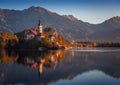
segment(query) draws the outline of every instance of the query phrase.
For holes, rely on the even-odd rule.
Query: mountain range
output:
[[[102,23],[98,24],[93,24],[86,22],[84,22],[78,19],[71,15],[60,15],[54,12],[52,12],[46,9],[45,8],[32,6],[33,7],[27,8],[29,9],[19,10],[1,9],[0,10],[0,32],[4,32],[5,31],[15,33],[22,31],[26,29],[35,28],[37,28],[38,24],[38,22],[39,18],[42,22],[44,28],[49,26],[52,27],[56,28],[58,32],[62,34],[66,39],[71,40],[76,40],[83,41],[87,40],[98,41],[112,41],[116,42],[120,41],[120,17],[118,16],[113,17],[107,20]]]

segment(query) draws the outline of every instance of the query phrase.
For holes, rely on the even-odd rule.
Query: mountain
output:
[[[56,13],[50,11],[44,8],[40,7],[35,7],[33,6],[27,9],[21,10],[14,10],[4,9],[0,9],[0,31],[7,31],[16,33],[17,32],[25,30],[23,29],[37,28],[38,24],[38,22],[39,18],[42,22],[44,28],[49,26],[54,27],[56,28],[59,33],[60,33],[66,38],[70,40],[74,39],[75,40],[99,40],[116,41],[120,41],[120,17],[114,17],[100,24],[92,24],[84,22],[78,19],[71,15],[64,15],[62,16]]]
[[[51,12],[45,9],[40,7],[35,7],[33,6],[27,9],[21,10],[15,10],[1,9],[0,16],[1,14],[0,26],[4,27],[5,28],[10,29],[14,32],[18,32],[23,30],[25,29],[32,28],[36,27],[37,29],[38,21],[40,18],[42,22],[44,27],[48,26],[52,26],[57,27],[55,28],[59,31],[58,32],[62,34],[66,37],[70,39],[73,38],[80,39],[78,38],[83,39],[84,39],[85,35],[84,37],[85,32],[87,32],[89,30],[87,26],[84,22],[81,21],[77,22],[77,23],[69,19],[59,15],[56,13]],[[79,35],[81,36],[78,36]]]
[[[77,22],[79,20],[72,15],[63,15],[63,17],[67,18],[72,21],[76,21]]]
[[[108,20],[107,20],[100,24],[94,25],[91,26],[92,29],[94,33],[89,36],[89,39],[93,39],[94,40],[95,39],[107,41],[120,41],[120,17],[117,16],[112,18]]]

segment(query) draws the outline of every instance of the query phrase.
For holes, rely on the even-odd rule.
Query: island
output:
[[[45,27],[43,30],[43,26],[41,21],[39,19],[38,28],[29,28],[17,33],[12,34],[10,33],[4,32],[0,33],[0,46],[1,48],[12,49],[37,49],[41,51],[43,50],[47,50],[51,49],[53,50],[62,49],[66,49],[70,46],[70,42],[64,38],[63,37],[60,33],[58,33],[55,27],[49,27],[51,26]]]

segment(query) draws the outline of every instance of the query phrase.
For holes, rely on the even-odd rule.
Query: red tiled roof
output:
[[[37,35],[38,34],[36,30],[32,29],[31,32],[35,35]]]

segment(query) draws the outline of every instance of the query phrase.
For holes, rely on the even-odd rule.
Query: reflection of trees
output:
[[[67,53],[62,51],[58,50],[60,51],[50,51],[46,53],[43,54],[45,55],[41,58],[39,66],[39,72],[41,75],[43,71],[43,67],[47,68],[48,69],[52,69],[50,68],[54,69],[55,69],[55,68],[60,61],[61,63],[61,61],[66,54]]]
[[[62,51],[51,51],[46,54],[45,52],[43,59],[45,60],[44,66],[47,68],[55,68],[58,63],[61,62],[61,61],[65,55],[66,53]]]
[[[17,61],[17,63],[22,64],[25,66],[30,66],[31,68],[32,64],[34,64],[35,62],[39,62],[40,59],[38,58],[42,57],[42,53],[39,52],[35,50],[21,50],[23,51],[19,51],[19,57]]]
[[[39,68],[40,75],[43,71],[43,67],[47,68],[48,70],[48,68],[51,69],[52,68],[53,70],[60,61],[61,63],[61,61],[66,54],[67,53],[59,50],[57,51],[49,51],[45,52],[31,51],[30,50],[28,51],[19,52],[19,57],[17,61],[19,63],[23,64],[24,66],[28,66],[34,68],[34,69]]]
[[[0,50],[0,63],[5,64],[11,63],[16,61],[18,58],[18,54],[15,53],[17,52],[11,51],[6,51],[5,49],[1,49],[3,50]]]

